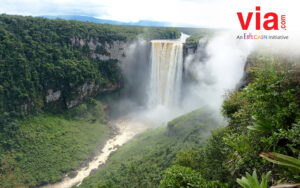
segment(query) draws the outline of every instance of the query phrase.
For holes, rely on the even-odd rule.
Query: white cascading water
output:
[[[167,107],[176,107],[179,101],[182,81],[183,61],[183,43],[178,40],[151,40],[152,45],[151,60],[152,64],[151,67],[150,90],[150,106],[153,107],[159,106],[159,105]]]

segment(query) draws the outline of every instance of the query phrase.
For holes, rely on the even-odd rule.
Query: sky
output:
[[[286,14],[290,27],[298,27],[298,18],[300,18],[299,9],[300,2],[296,0],[212,0],[129,0],[0,0],[0,13],[37,16],[46,15],[71,15],[92,16],[98,18],[114,20],[126,22],[135,22],[141,20],[151,20],[156,21],[169,22],[174,26],[184,26],[188,25],[202,27],[239,28],[240,26],[235,12],[243,11],[245,15],[249,12],[255,12],[255,6],[260,5],[263,12],[277,11],[279,13]]]

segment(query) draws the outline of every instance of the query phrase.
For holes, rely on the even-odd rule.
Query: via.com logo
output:
[[[257,30],[261,30],[262,28],[265,30],[279,30],[279,28],[285,30],[286,30],[286,15],[280,15],[280,18],[279,15],[277,13],[273,12],[267,12],[266,14],[262,15],[260,11],[261,11],[261,7],[260,6],[256,6],[255,11],[255,16],[254,20],[255,24],[255,29]],[[242,29],[244,30],[248,30],[250,23],[254,22],[253,21],[251,22],[254,13],[249,11],[247,15],[243,15],[243,13],[241,12],[237,12],[237,15]]]

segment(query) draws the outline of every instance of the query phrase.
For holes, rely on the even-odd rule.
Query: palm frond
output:
[[[300,170],[300,160],[293,157],[292,157],[285,155],[273,152],[274,153],[261,153],[260,156],[269,161],[276,164],[289,167],[295,169]]]

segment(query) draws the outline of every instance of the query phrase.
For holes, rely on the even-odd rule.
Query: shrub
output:
[[[244,188],[268,188],[268,182],[270,178],[271,172],[270,170],[266,175],[264,173],[262,176],[262,180],[260,184],[255,170],[252,175],[252,176],[248,173],[246,173],[246,177],[242,177],[241,179],[237,179],[237,183],[241,185]]]

